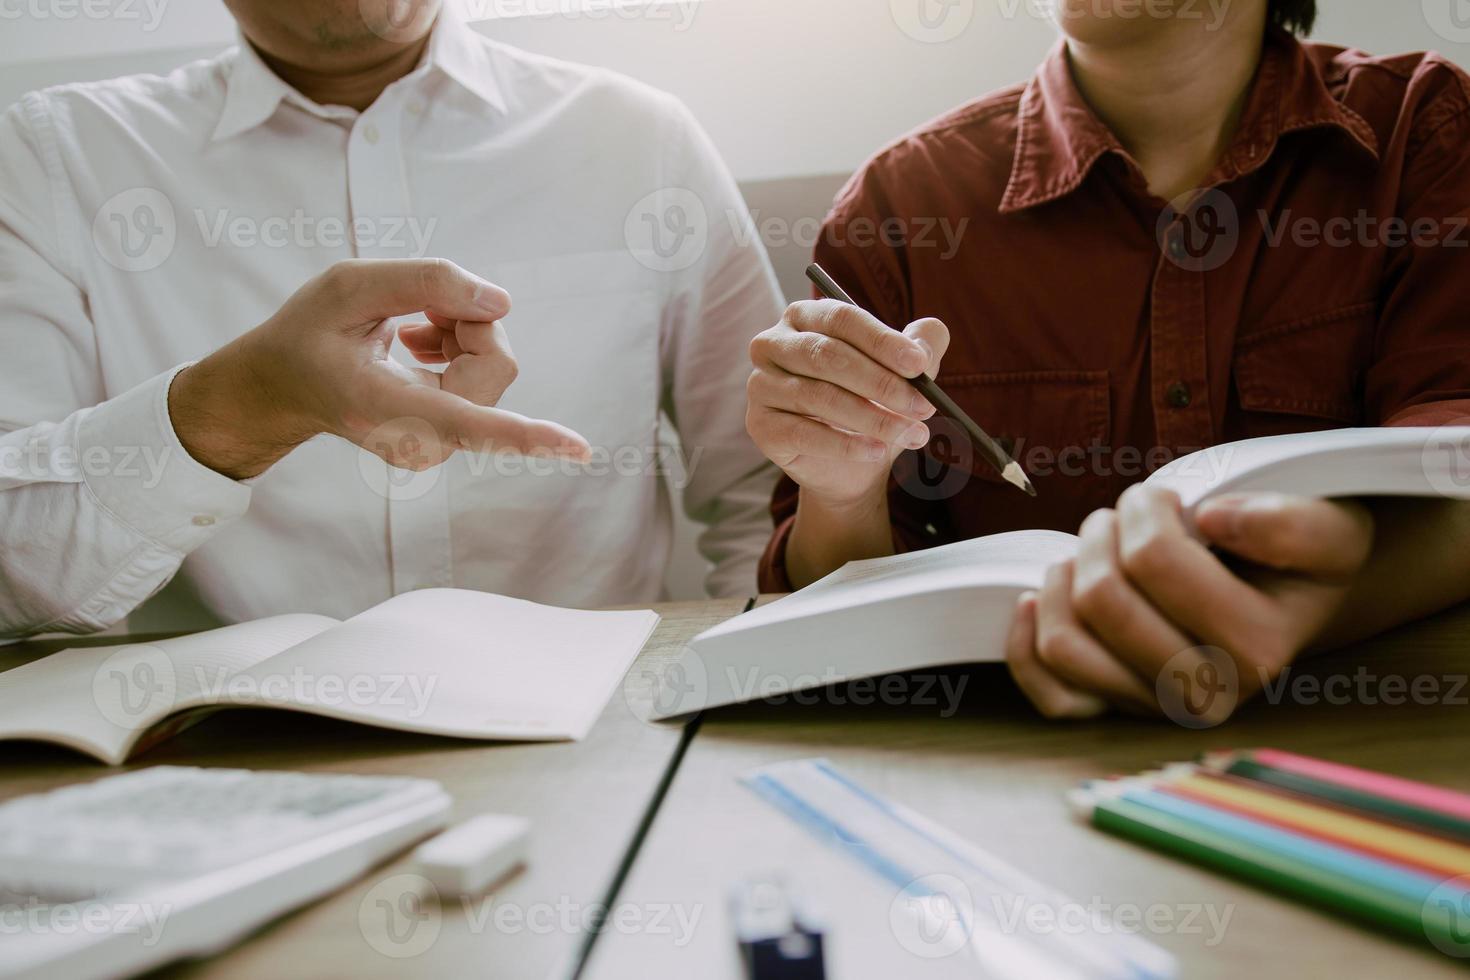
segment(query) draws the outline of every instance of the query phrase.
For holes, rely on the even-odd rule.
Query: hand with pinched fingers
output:
[[[460,449],[586,459],[590,451],[582,436],[553,422],[528,418],[494,407],[518,372],[501,320],[511,309],[507,292],[444,259],[417,260],[356,260],[339,263],[301,287],[271,319],[178,375],[169,393],[169,409],[177,433],[190,454],[206,465],[238,480],[258,475],[300,443],[324,431],[351,440],[393,464],[416,469],[437,465]],[[422,312],[425,320],[402,327],[397,334],[420,362],[447,364],[442,373],[402,365],[388,354],[395,334],[390,318]],[[426,428],[433,433],[433,446],[415,438],[413,455],[400,453],[406,433]]]

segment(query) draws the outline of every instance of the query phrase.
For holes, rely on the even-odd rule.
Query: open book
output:
[[[904,555],[854,562],[802,590],[702,633],[665,671],[654,715],[672,717],[710,707],[759,699],[879,675],[949,665],[1001,661],[1014,604],[1022,592],[1039,588],[1048,566],[1073,556],[1078,542],[1073,534],[1022,530]],[[1242,491],[1273,491],[1320,498],[1359,496],[1416,496],[1470,499],[1470,427],[1453,428],[1349,429],[1265,438],[1224,445],[1177,459],[1153,474],[1146,483],[1175,490],[1189,511],[1213,496]]]
[[[148,644],[67,649],[0,674],[0,738],[44,740],[63,744],[114,765],[172,735],[207,712],[223,707],[276,707],[406,731],[463,738],[524,741],[580,739],[588,732],[660,619],[653,611],[593,612],[560,609],[490,594],[448,588],[404,593],[343,622],[317,615],[283,615]]]

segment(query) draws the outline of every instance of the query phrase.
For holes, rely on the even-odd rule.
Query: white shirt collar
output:
[[[467,22],[458,0],[445,0],[432,33],[425,63],[432,69],[440,71],[471,93],[502,113],[508,110],[488,46],[483,39]]]
[[[302,95],[273,72],[243,35],[237,46],[225,55],[228,66],[225,103],[212,138],[216,141],[225,140],[259,126],[270,118],[284,99],[319,116],[336,119],[345,113],[337,107],[321,107]],[[499,111],[506,112],[506,104],[486,47],[465,20],[456,2],[449,0],[442,8],[431,35],[424,59],[409,77],[422,76],[439,72]]]

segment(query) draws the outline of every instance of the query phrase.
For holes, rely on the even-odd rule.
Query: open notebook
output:
[[[805,690],[849,680],[946,665],[1001,661],[1013,606],[1022,592],[1040,587],[1046,568],[1075,554],[1077,537],[1052,531],[1022,531],[966,541],[921,552],[852,563],[804,589],[704,632],[665,670],[655,716],[672,717],[706,708]],[[1470,427],[1454,428],[1349,429],[1247,440],[1182,457],[1157,471],[1145,482],[1177,491],[1188,510],[1214,496],[1240,491],[1273,491],[1320,498],[1359,496],[1413,496],[1470,499]]]
[[[148,644],[68,649],[0,674],[0,738],[51,740],[115,765],[220,707],[272,707],[311,713],[393,729],[462,738],[524,741],[580,739],[587,733],[660,619],[653,611],[593,612],[560,609],[491,594],[434,588],[400,595],[343,622],[317,615],[283,615]]]

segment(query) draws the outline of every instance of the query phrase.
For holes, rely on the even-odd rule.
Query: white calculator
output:
[[[445,824],[452,800],[438,783],[424,779],[175,767],[155,767],[0,803],[0,978],[129,976],[177,959],[220,951],[281,914],[330,893]]]

